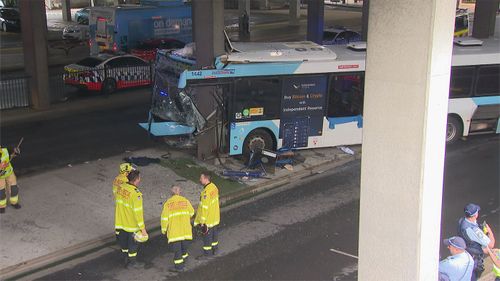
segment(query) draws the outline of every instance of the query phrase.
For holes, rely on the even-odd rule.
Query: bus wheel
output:
[[[272,138],[270,134],[264,130],[260,129],[255,129],[257,130],[252,131],[245,139],[243,146],[243,154],[246,156],[250,155],[250,152],[255,150],[256,149],[273,149],[273,142]]]
[[[448,116],[447,123],[446,138],[446,142],[450,144],[456,142],[458,139],[462,137],[463,133],[463,126],[459,119],[455,117],[452,116]]]
[[[102,94],[103,94],[107,95],[112,93],[116,91],[116,84],[115,80],[111,78],[108,78],[104,80],[102,88]]]

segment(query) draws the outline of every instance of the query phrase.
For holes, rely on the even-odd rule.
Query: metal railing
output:
[[[0,79],[0,109],[5,109],[19,107],[25,107],[31,105],[31,98],[29,88],[29,77],[24,75],[23,76],[4,78]]]

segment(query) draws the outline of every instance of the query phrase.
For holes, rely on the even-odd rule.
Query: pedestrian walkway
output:
[[[225,179],[219,176],[225,167],[211,163],[200,163],[187,152],[165,148],[157,148],[128,152],[112,157],[65,167],[44,173],[19,178],[21,210],[15,210],[9,206],[0,218],[2,243],[0,247],[0,278],[13,270],[19,270],[25,264],[30,264],[31,260],[57,252],[66,252],[74,250],[76,246],[106,237],[112,238],[114,234],[114,206],[111,187],[112,181],[117,174],[119,165],[124,157],[142,157],[161,158],[161,164],[152,164],[138,169],[143,173],[140,188],[144,195],[144,210],[146,226],[149,230],[158,226],[163,203],[169,196],[170,185],[177,184],[182,186],[184,195],[196,206],[202,186],[193,178],[179,176],[181,170],[193,170],[196,175],[206,169],[214,172],[216,178],[212,180],[220,186],[221,201],[236,200],[291,181],[297,176],[304,177],[316,172],[327,164],[335,163],[340,164],[359,158],[360,147],[356,145],[354,157],[336,148],[309,150],[299,152],[305,162],[293,166],[293,171],[282,169],[264,179],[240,182]],[[236,167],[238,161],[229,157],[224,164]]]

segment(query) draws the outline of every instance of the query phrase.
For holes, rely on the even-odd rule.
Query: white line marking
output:
[[[344,255],[350,257],[357,259],[358,259],[358,257],[354,255],[352,255],[348,253],[338,250],[332,248],[332,249],[329,250],[332,252],[333,252]]]

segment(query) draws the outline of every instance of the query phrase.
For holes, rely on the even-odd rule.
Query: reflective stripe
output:
[[[119,231],[115,231],[115,234],[118,235],[119,233]]]
[[[208,228],[219,225],[220,221],[218,221],[212,224],[207,224],[207,227],[210,227]]]
[[[127,249],[122,249],[122,251],[121,249],[122,253],[128,253],[129,250]]]
[[[186,253],[182,255],[183,259],[186,259],[189,255],[190,254]]]
[[[137,252],[133,253],[128,253],[128,256],[131,257],[136,257],[137,256]]]
[[[163,221],[167,221],[170,219],[168,217],[164,217],[160,219]]]
[[[188,235],[186,236],[181,236],[173,238],[168,238],[168,243],[169,243],[185,240],[192,240],[192,235]]]
[[[140,230],[137,226],[137,228],[124,227],[119,225],[115,225],[115,229],[119,229],[129,232],[134,232]]]
[[[212,242],[211,246],[212,244],[212,248],[213,247],[218,245],[220,243],[218,242]]]
[[[10,200],[9,200],[11,204],[17,204],[18,200],[18,196],[13,196],[15,197],[10,197]]]
[[[210,207],[203,205],[202,204],[202,208],[207,209]]]
[[[135,213],[136,212],[141,211],[144,209],[141,207],[139,208],[134,208]]]
[[[143,222],[139,222],[138,225],[139,227],[144,226],[144,223]]]
[[[203,246],[203,250],[207,250],[207,251],[212,249],[212,246]]]
[[[185,261],[182,259],[175,260],[174,258],[174,264],[181,264]]]
[[[169,218],[182,215],[190,215],[190,213],[186,211],[182,211],[184,212],[179,212],[170,214],[168,217]]]

